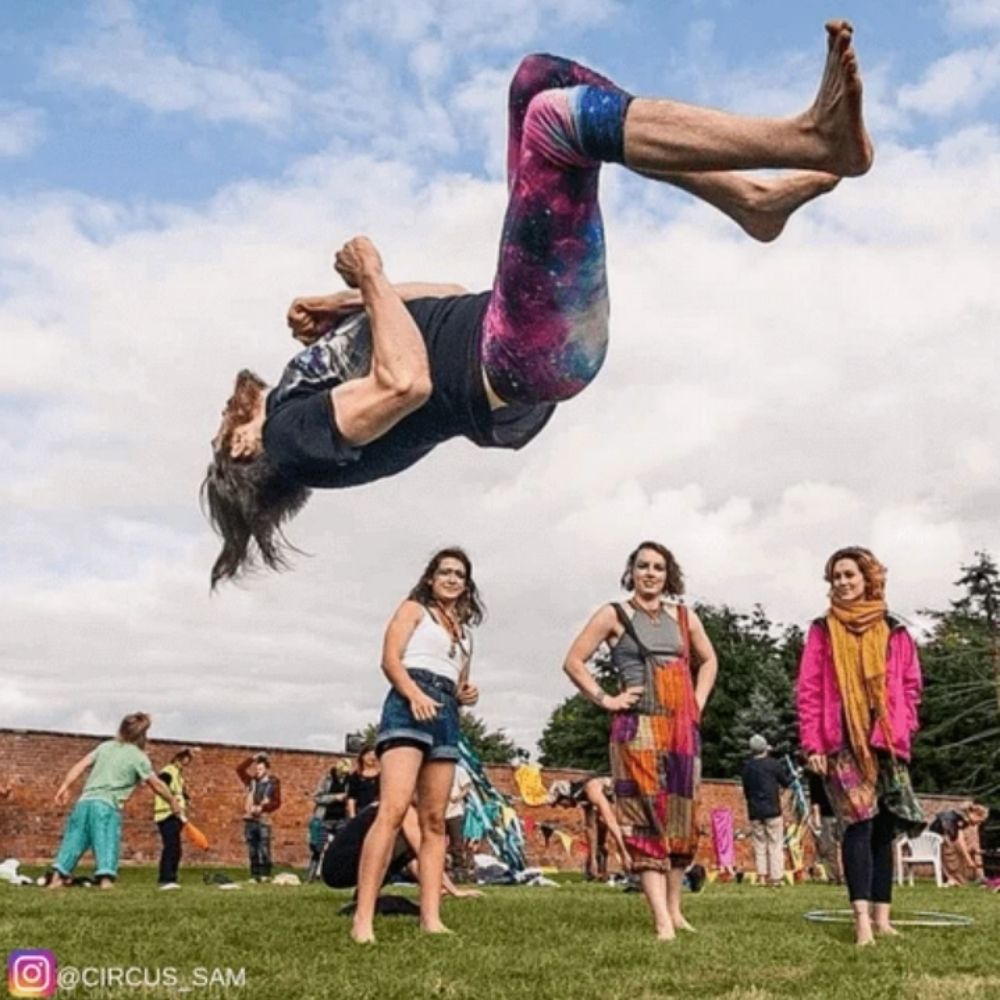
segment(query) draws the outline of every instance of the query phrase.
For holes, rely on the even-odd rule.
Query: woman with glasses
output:
[[[473,578],[470,558],[459,547],[437,551],[386,627],[381,667],[392,685],[383,707],[375,748],[381,760],[380,807],[362,850],[352,937],[359,942],[374,941],[373,921],[379,891],[403,820],[415,797],[421,836],[418,859],[421,927],[427,933],[447,933],[439,913],[446,852],[445,815],[458,756],[459,706],[476,704],[479,692],[469,679],[472,650],[470,627],[480,624],[484,610]]]

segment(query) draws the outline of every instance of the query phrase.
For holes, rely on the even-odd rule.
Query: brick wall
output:
[[[212,848],[204,853],[186,846],[187,863],[243,865],[247,859],[240,821],[244,791],[234,771],[238,763],[253,753],[267,749],[274,773],[281,778],[283,805],[273,816],[273,852],[276,863],[301,868],[307,863],[306,829],[312,808],[311,792],[340,755],[309,750],[204,743],[186,773],[193,804],[191,818],[208,836]],[[13,785],[11,797],[0,801],[0,859],[13,856],[24,862],[45,862],[54,858],[69,807],[57,807],[52,800],[66,770],[106,737],[33,730],[0,729],[0,783]],[[580,854],[568,856],[559,839],[553,836],[547,846],[538,827],[545,822],[582,840],[579,808],[528,807],[519,801],[515,804],[520,816],[534,818],[537,830],[528,838],[529,863],[564,868],[580,867]],[[734,812],[738,863],[743,868],[752,868],[749,841],[739,835],[748,825],[741,789],[735,781],[705,781],[699,805],[704,827],[698,860],[706,864],[713,863],[708,817],[712,808],[728,808]],[[146,864],[159,858],[160,840],[152,818],[152,793],[143,787],[132,794],[124,812],[122,860]],[[153,740],[146,749],[155,767],[161,768],[184,743]],[[512,767],[489,766],[490,778],[502,792],[516,796]],[[961,800],[928,795],[923,802],[929,815]],[[555,779],[580,777],[581,771],[546,770],[542,776],[547,787]],[[83,779],[73,789],[78,795]]]

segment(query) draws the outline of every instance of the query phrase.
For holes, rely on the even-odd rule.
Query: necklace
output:
[[[628,602],[636,612],[642,611],[654,626],[659,626],[662,618],[663,610],[663,605],[659,601],[655,611],[651,610],[640,604],[633,598]]]
[[[435,606],[440,614],[440,623],[451,639],[448,653],[449,659],[455,659],[458,652],[461,651],[463,660],[468,660],[469,653],[463,642],[463,628],[443,606],[435,602]]]

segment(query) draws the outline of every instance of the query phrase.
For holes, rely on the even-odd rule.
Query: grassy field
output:
[[[151,869],[130,869],[112,892],[77,888],[57,894],[0,884],[0,951],[43,947],[55,953],[61,967],[144,967],[146,986],[60,990],[59,997],[226,997],[232,1000],[270,1000],[436,998],[582,998],[727,998],[731,1000],[935,1000],[1000,998],[1000,897],[978,889],[938,890],[926,884],[897,892],[897,909],[957,912],[974,917],[976,925],[963,929],[909,929],[904,936],[861,951],[851,946],[849,926],[811,924],[802,919],[806,910],[844,908],[843,890],[820,885],[762,889],[738,885],[712,886],[687,900],[688,916],[699,932],[667,945],[655,943],[641,897],[603,886],[568,881],[557,888],[493,888],[484,899],[446,902],[445,919],[457,933],[448,937],[422,936],[412,918],[383,918],[377,928],[378,945],[359,948],[348,939],[348,920],[335,912],[350,895],[317,885],[294,887],[244,885],[238,892],[203,885],[198,871],[186,869],[182,891],[159,893]],[[166,985],[168,967],[189,991]]]

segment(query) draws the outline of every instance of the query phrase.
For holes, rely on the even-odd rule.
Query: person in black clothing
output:
[[[781,800],[781,790],[791,785],[791,779],[785,767],[769,756],[770,747],[763,736],[756,734],[750,738],[749,745],[752,756],[745,762],[742,773],[742,782],[751,828],[758,884],[782,885],[784,868],[783,822]]]
[[[308,883],[318,877],[321,857],[326,846],[347,822],[348,777],[351,763],[345,759],[339,759],[320,782],[312,796],[315,806],[309,825],[309,845],[311,856],[306,878]]]
[[[679,187],[725,213],[755,239],[773,241],[797,207],[835,187],[841,177],[866,173],[873,156],[861,113],[861,82],[849,23],[828,23],[826,64],[815,103],[795,119],[746,118],[664,100],[635,98],[598,73],[551,54],[523,58],[511,81],[508,110],[508,201],[493,290],[473,295],[454,285],[392,286],[375,247],[366,237],[355,237],[338,253],[335,268],[357,294],[297,299],[288,318],[296,336],[311,346],[294,360],[273,392],[252,371],[241,372],[216,437],[202,494],[224,546],[211,572],[212,585],[237,575],[258,558],[271,569],[284,566],[280,525],[302,508],[312,487],[344,488],[398,474],[450,438],[464,436],[480,447],[521,448],[540,432],[557,404],[577,395],[597,376],[607,352],[609,307],[603,224],[597,197],[601,164],[614,161],[643,176]],[[758,168],[794,168],[791,176],[751,181],[738,172]],[[344,326],[344,313],[363,308],[365,315]]]
[[[348,819],[352,818],[369,805],[379,799],[380,781],[380,765],[378,757],[374,749],[366,746],[357,755],[354,770],[347,779],[346,815]]]
[[[322,879],[327,886],[338,889],[357,887],[361,853],[365,840],[378,815],[379,804],[374,802],[361,809],[341,830],[328,847],[322,860]],[[405,871],[418,878],[417,861],[421,840],[420,825],[416,811],[412,806],[406,811],[390,857],[389,865],[382,883],[384,885]],[[474,898],[483,895],[476,889],[459,889],[444,872],[442,873],[442,888],[445,893],[457,898]],[[392,897],[379,897],[377,912],[401,912],[395,908],[386,906],[384,900]],[[410,912],[417,916],[420,910],[414,906]],[[353,912],[353,906],[343,912]]]

